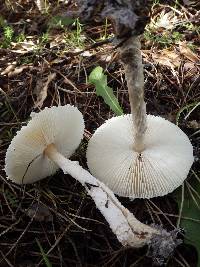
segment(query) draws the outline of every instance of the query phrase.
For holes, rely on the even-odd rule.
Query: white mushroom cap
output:
[[[112,118],[108,120],[100,127],[96,131],[89,142],[87,153],[87,159],[89,168],[91,172],[95,177],[103,182],[115,193],[121,196],[137,198],[149,198],[166,195],[182,184],[188,173],[193,161],[193,148],[187,136],[180,128],[168,121],[160,117],[147,115],[147,130],[144,139],[145,148],[141,153],[135,152],[133,146],[134,142],[133,135],[133,130],[132,115],[127,115]]]
[[[58,167],[56,164],[44,155],[44,151],[47,146],[51,144],[55,145],[57,150],[67,158],[71,156],[80,143],[84,132],[84,122],[82,114],[76,107],[69,105],[47,108],[46,108],[40,112],[31,114],[31,119],[26,127],[24,125],[13,139],[6,153],[5,166],[5,170],[9,180],[10,179],[14,182],[19,184],[23,183],[25,184],[32,183],[48,176],[52,175],[57,171]]]

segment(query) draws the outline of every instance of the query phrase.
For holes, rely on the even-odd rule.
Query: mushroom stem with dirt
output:
[[[40,112],[31,114],[32,119],[28,122],[27,126],[23,126],[11,142],[6,154],[5,165],[5,170],[9,179],[18,184],[27,184],[35,182],[48,176],[52,175],[60,168],[66,173],[70,175],[82,184],[85,188],[88,194],[94,201],[96,206],[105,218],[113,232],[124,247],[125,246],[140,247],[146,244],[151,244],[151,240],[154,240],[156,236],[163,236],[163,233],[158,229],[146,225],[137,220],[133,214],[121,204],[110,189],[84,169],[77,163],[68,159],[73,153],[78,146],[83,136],[84,128],[84,123],[82,115],[75,107],[68,105],[56,107],[46,108]],[[174,240],[171,241],[176,244]]]
[[[146,114],[146,105],[144,101],[144,81],[142,59],[140,48],[139,36],[132,36],[121,45],[120,50],[121,58],[125,71],[125,75],[128,88],[131,110],[131,114],[114,117],[108,120],[96,130],[89,142],[87,152],[87,159],[89,168],[92,174],[98,179],[103,182],[115,193],[121,196],[135,198],[150,198],[165,195],[173,191],[185,181],[193,161],[193,148],[188,137],[179,127],[161,117]]]
[[[193,148],[189,139],[183,131],[177,126],[161,117],[146,114],[146,105],[144,101],[144,79],[142,59],[140,48],[140,35],[134,33],[134,31],[130,31],[130,36],[123,41],[119,48],[120,58],[123,64],[128,90],[131,109],[131,114],[124,115],[109,119],[101,126],[96,130],[89,142],[87,152],[87,156],[88,166],[91,172],[95,177],[103,182],[115,193],[121,196],[135,198],[150,198],[165,195],[173,191],[184,182],[187,176],[193,162]],[[115,22],[119,18],[115,15]],[[125,21],[121,19],[121,23]]]
[[[154,234],[159,234],[158,230],[154,228],[141,223],[135,217],[131,212],[122,205],[109,188],[99,181],[87,171],[80,166],[77,162],[74,162],[65,158],[62,154],[58,152],[54,144],[51,144],[45,149],[44,154],[59,166],[65,174],[69,174],[78,181],[84,186],[88,194],[93,200],[95,202],[96,206],[102,214],[108,223],[113,232],[117,237],[121,244],[125,246],[140,247],[148,243]]]
[[[147,123],[146,104],[144,101],[144,81],[143,68],[141,51],[140,50],[141,46],[140,41],[138,36],[133,36],[128,39],[120,48],[120,57],[123,64],[126,78],[129,96],[129,100],[131,108],[131,112],[133,124],[134,143],[133,144],[134,150],[138,152],[142,152],[145,148],[144,137],[147,127]]]

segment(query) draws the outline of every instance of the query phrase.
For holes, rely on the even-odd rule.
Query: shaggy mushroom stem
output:
[[[133,214],[121,204],[110,189],[106,185],[99,181],[87,171],[80,166],[77,162],[74,162],[66,158],[56,150],[56,145],[52,144],[48,145],[44,152],[44,156],[45,155],[59,166],[64,172],[69,174],[78,181],[84,186],[88,194],[94,201],[97,207],[105,218],[113,232],[117,237],[119,241],[122,245],[127,246],[136,247],[140,247],[148,243],[155,234],[159,234],[160,231],[152,227],[146,225],[137,220]]]
[[[125,71],[125,75],[127,83],[129,95],[129,99],[131,107],[131,111],[133,120],[134,148],[135,151],[140,152],[144,151],[144,136],[147,128],[146,123],[146,105],[144,101],[144,80],[143,69],[142,58],[140,49],[141,45],[140,42],[139,37],[133,36],[126,40],[120,48],[121,60],[123,64]]]

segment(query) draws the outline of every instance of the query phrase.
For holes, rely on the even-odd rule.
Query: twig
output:
[[[177,222],[177,227],[181,226],[180,225],[181,217],[183,208],[184,200],[184,183],[182,186],[181,202],[181,203],[179,211],[179,214]]]

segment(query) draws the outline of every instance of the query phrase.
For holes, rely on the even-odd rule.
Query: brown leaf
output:
[[[35,48],[36,50],[36,44],[34,44],[32,40],[27,40],[23,42],[20,42],[16,43],[12,42],[13,49],[12,51],[19,54],[25,54],[34,50]]]
[[[43,83],[42,81],[38,82],[38,86],[39,85],[36,91],[37,91],[37,99],[35,104],[35,108],[37,107],[41,108],[43,105],[43,103],[47,96],[48,87],[51,81],[56,77],[56,73],[53,73],[49,74],[46,82],[44,86],[43,87]]]
[[[166,66],[173,68],[178,67],[180,65],[181,61],[180,56],[173,51],[167,50],[169,49],[165,49],[160,52],[151,54],[153,59],[155,62],[160,64]]]
[[[180,53],[184,56],[189,60],[193,62],[193,63],[197,63],[200,62],[200,58],[188,47],[186,41],[182,42],[179,42],[179,45]]]
[[[8,74],[14,70],[16,65],[16,62],[14,62],[8,66],[2,73],[1,71],[1,75],[5,75]]]
[[[17,75],[21,73],[24,69],[28,68],[32,68],[31,64],[24,65],[17,67],[16,66],[16,62],[14,62],[6,68],[1,74],[2,75],[8,75],[8,77],[12,77]]]
[[[200,123],[195,120],[191,120],[193,121],[188,121],[187,124],[188,127],[195,129],[199,129],[200,127]]]
[[[191,6],[195,5],[195,1],[185,0],[183,0],[184,5],[189,6]]]
[[[29,69],[33,67],[30,65],[22,65],[24,66],[16,67],[15,69],[8,73],[8,77],[13,77],[21,73],[22,72],[24,71],[22,70],[29,68]]]

